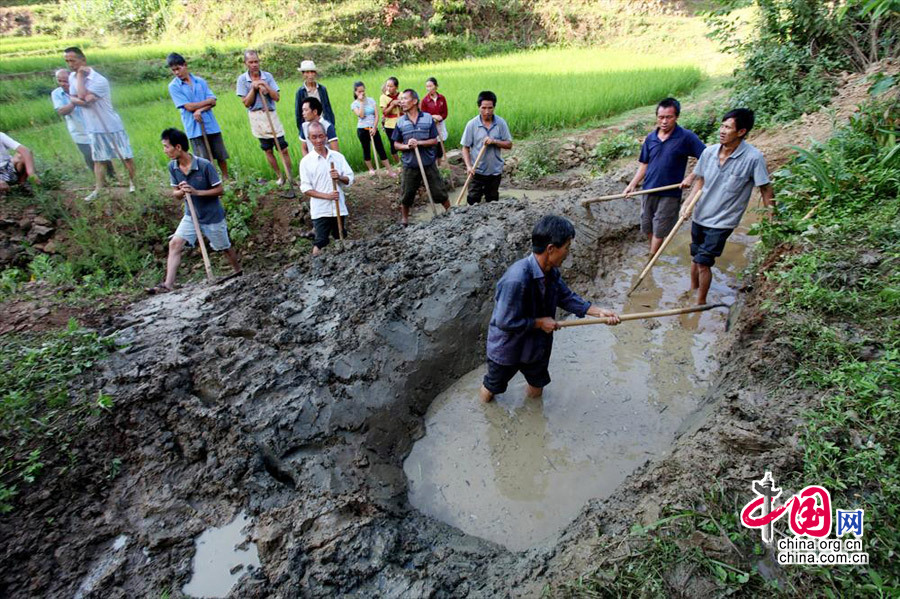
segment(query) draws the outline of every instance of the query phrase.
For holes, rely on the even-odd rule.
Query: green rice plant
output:
[[[701,71],[675,59],[619,51],[595,49],[554,49],[524,52],[479,59],[432,63],[371,71],[354,76],[324,78],[335,114],[340,148],[355,169],[363,168],[362,151],[355,132],[357,120],[350,110],[353,82],[358,79],[365,81],[370,96],[378,98],[382,84],[388,76],[398,76],[401,89],[410,87],[423,93],[425,78],[435,75],[449,104],[447,149],[457,148],[466,123],[477,114],[476,99],[480,90],[489,89],[498,95],[497,114],[506,120],[515,138],[545,133],[606,117],[631,108],[654,103],[661,97],[687,92],[701,80]],[[164,82],[158,82],[160,100],[129,107],[116,89],[114,80],[113,93],[136,153],[160,168],[167,163],[159,144],[159,134],[164,127],[183,127],[178,112],[166,97],[167,91]],[[214,112],[221,126],[235,172],[248,175],[272,174],[256,141],[250,134],[247,111],[231,87],[212,86],[219,99]],[[40,154],[66,156],[66,164],[77,164],[74,148],[61,124],[17,131],[17,138],[21,143],[34,144]],[[294,98],[300,83],[298,79],[279,81],[282,97],[278,109],[296,165],[300,158],[298,134],[294,113]],[[556,65],[552,73],[545,67],[549,64]],[[232,75],[236,79],[240,72],[236,68]],[[208,79],[209,73],[197,72]]]
[[[62,51],[65,47],[77,46],[83,49],[89,49],[96,45],[95,41],[89,38],[77,38],[61,39],[50,36],[32,36],[28,37],[13,37],[0,40],[0,53],[4,58],[28,54],[44,54]]]

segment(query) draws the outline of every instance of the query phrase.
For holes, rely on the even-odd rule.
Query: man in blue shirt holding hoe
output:
[[[509,382],[517,372],[521,371],[526,379],[528,397],[540,397],[544,386],[550,383],[548,368],[554,331],[561,327],[555,318],[558,306],[582,318],[586,315],[611,318],[610,324],[619,324],[619,317],[615,312],[594,306],[570,290],[561,277],[559,268],[567,257],[576,231],[571,222],[560,216],[546,215],[534,227],[532,233],[532,253],[509,267],[498,283],[495,296],[495,305],[489,325],[487,344],[487,370],[480,392],[481,401],[488,403],[497,395],[505,392]]]

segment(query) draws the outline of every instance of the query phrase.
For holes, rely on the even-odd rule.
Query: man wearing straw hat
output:
[[[404,114],[399,119],[393,132],[391,142],[395,148],[402,151],[401,204],[402,226],[408,225],[409,211],[414,202],[417,190],[425,183],[421,177],[424,170],[433,203],[442,205],[447,212],[450,207],[447,192],[443,181],[435,163],[436,159],[435,147],[439,143],[436,125],[430,114],[419,111],[419,96],[413,89],[406,89],[400,95],[400,104]],[[414,149],[418,147],[421,160],[421,169]]]
[[[175,76],[168,86],[168,90],[175,106],[180,112],[183,125],[194,153],[208,160],[216,160],[223,178],[228,179],[227,161],[229,157],[219,125],[212,110],[217,105],[217,98],[204,79],[191,73],[183,56],[177,53],[170,53],[167,58],[167,65]]]
[[[90,137],[92,158],[94,162],[95,188],[84,200],[89,201],[93,200],[104,186],[105,163],[118,158],[123,161],[129,174],[130,183],[129,192],[135,192],[134,182],[135,174],[132,149],[121,118],[114,109],[111,100],[111,92],[108,80],[91,67],[87,66],[86,57],[78,47],[69,47],[64,50],[65,61],[71,72],[69,76],[70,101],[77,106],[85,108],[84,115],[85,126]]]
[[[290,172],[292,168],[291,159],[283,128],[276,110],[276,104],[280,99],[280,90],[271,72],[261,71],[259,56],[257,50],[245,50],[243,59],[248,70],[237,78],[236,93],[242,100],[247,109],[252,133],[259,141],[261,149],[265,152],[267,161],[276,173],[280,173],[279,165],[273,150],[276,145],[276,140],[273,136],[273,127],[277,138],[277,144],[286,169]],[[286,174],[279,176],[277,183],[281,185]]]
[[[501,149],[508,150],[512,148],[512,137],[505,119],[494,114],[497,98],[492,91],[482,91],[477,98],[479,114],[467,123],[461,140],[462,152],[468,175],[472,177],[467,195],[467,203],[471,205],[481,202],[482,196],[487,203],[499,200],[499,189],[504,161],[501,155]],[[473,164],[472,152],[481,157],[477,164]]]
[[[317,257],[329,243],[329,237],[340,238],[346,233],[348,212],[344,192],[344,187],[351,185],[354,178],[353,171],[342,154],[326,146],[327,136],[324,126],[319,121],[313,121],[308,124],[307,135],[314,148],[300,161],[300,191],[310,198],[310,216],[314,226],[315,234],[312,255]]]
[[[657,127],[646,138],[642,145],[639,160],[640,165],[632,180],[626,187],[623,193],[632,194],[643,181],[643,189],[653,189],[680,183],[684,178],[689,157],[699,158],[706,146],[695,133],[677,125],[677,120],[680,115],[680,104],[675,98],[667,98],[659,102],[656,109]],[[643,195],[641,209],[641,231],[646,235],[650,245],[650,255],[655,254],[677,221],[682,195],[682,188],[689,187],[694,177],[690,176],[681,187]]]
[[[546,215],[534,227],[532,233],[532,253],[510,266],[497,284],[494,308],[488,329],[487,346],[487,370],[480,392],[481,400],[486,403],[505,392],[509,382],[517,372],[522,372],[527,383],[526,390],[528,397],[541,397],[543,388],[551,381],[548,368],[552,348],[553,332],[561,327],[555,318],[558,307],[582,317],[586,315],[609,318],[608,324],[618,324],[620,318],[615,312],[594,306],[570,290],[561,277],[559,269],[568,255],[576,231],[571,222],[557,215]]]
[[[303,83],[298,90],[295,97],[295,117],[298,129],[300,130],[304,121],[302,111],[303,102],[307,97],[317,98],[323,107],[321,115],[326,120],[332,124],[336,123],[334,115],[326,87],[317,82],[317,69],[315,63],[311,60],[303,60],[298,68],[304,79]]]
[[[173,197],[177,200],[186,199],[187,193],[191,196],[202,235],[214,251],[224,251],[236,275],[242,272],[236,252],[232,246],[228,234],[224,208],[220,200],[224,188],[221,178],[208,160],[188,153],[189,144],[187,135],[178,129],[170,128],[162,131],[161,140],[164,152],[171,161],[168,166]],[[169,242],[165,281],[145,291],[151,294],[167,293],[174,289],[176,277],[185,244],[192,246],[196,244],[198,233],[195,228],[187,201],[185,201],[184,215]]]

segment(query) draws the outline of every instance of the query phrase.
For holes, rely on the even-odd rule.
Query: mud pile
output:
[[[75,452],[80,458],[67,472],[25,498],[27,507],[0,523],[4,543],[2,591],[9,596],[136,597],[172,588],[177,594],[190,577],[193,539],[209,526],[222,526],[243,509],[256,522],[251,534],[263,565],[231,592],[236,597],[322,596],[351,592],[371,596],[479,595],[505,592],[510,586],[541,573],[530,565],[540,552],[518,555],[423,516],[409,507],[402,461],[422,431],[423,414],[439,392],[484,360],[484,339],[496,281],[508,265],[528,252],[532,224],[547,211],[570,216],[578,228],[569,281],[595,277],[600,249],[633,228],[638,208],[636,202],[595,205],[589,221],[577,201],[619,189],[619,182],[599,182],[581,192],[538,203],[510,201],[459,209],[428,224],[389,228],[382,238],[347,243],[342,252],[335,243],[323,260],[302,262],[281,271],[251,274],[216,288],[194,287],[141,302],[116,322],[117,336],[125,346],[79,384],[90,398],[101,390],[116,398],[113,414],[96,422]],[[122,470],[111,474],[113,460]]]

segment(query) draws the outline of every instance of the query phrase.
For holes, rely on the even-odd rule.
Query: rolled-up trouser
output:
[[[413,205],[418,188],[423,185],[422,177],[418,165],[411,167],[404,167],[403,170],[401,184],[401,203],[407,208]],[[424,166],[425,175],[426,175],[433,202],[437,204],[442,204],[448,201],[448,197],[446,189],[437,167],[434,163]]]
[[[92,157],[91,144],[76,144],[83,157],[83,158],[88,169],[93,173],[94,161]],[[107,175],[110,177],[115,177],[115,172],[112,160],[106,162]]]
[[[681,197],[650,195],[644,195],[641,206],[641,231],[645,234],[651,234],[660,239],[664,239],[671,231],[678,219]]]
[[[472,177],[467,194],[467,203],[471,205],[479,203],[483,197],[486,202],[493,202],[499,200],[499,189],[502,175],[483,175],[476,173]]]

